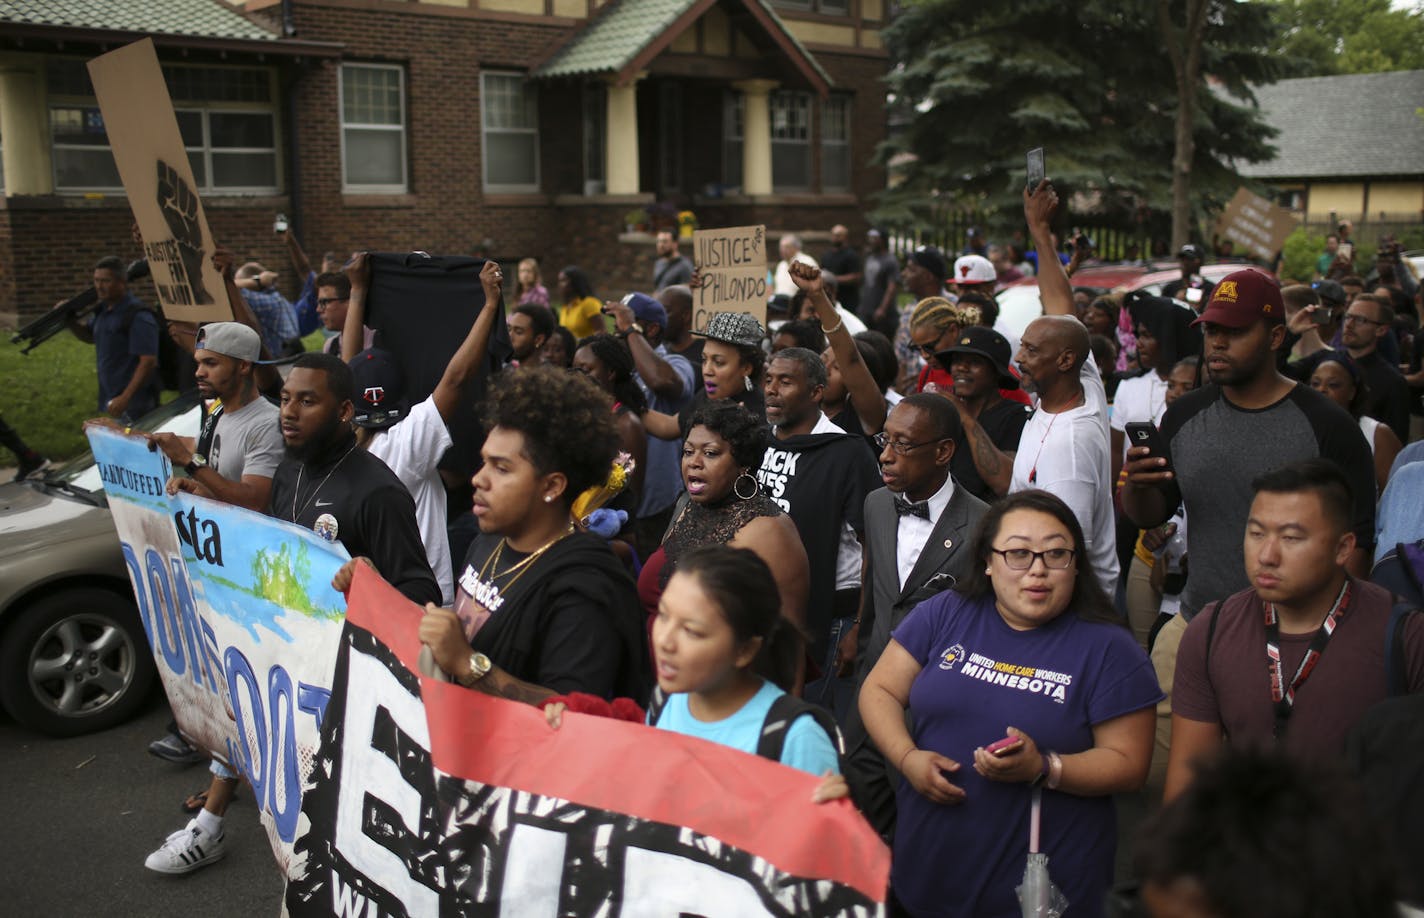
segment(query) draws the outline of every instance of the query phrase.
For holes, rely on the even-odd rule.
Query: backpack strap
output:
[[[1404,638],[1405,629],[1412,615],[1419,611],[1413,603],[1396,597],[1397,601],[1393,605],[1386,633],[1385,659],[1386,663],[1387,693],[1389,697],[1397,697],[1409,694],[1408,679],[1408,669]]]
[[[646,723],[650,726],[656,726],[659,720],[667,701],[667,696],[660,687],[655,685],[648,706]]]
[[[844,739],[834,717],[824,708],[787,693],[779,696],[774,700],[765,718],[757,748],[757,756],[780,762],[787,733],[794,722],[803,715],[810,715],[827,734],[840,757],[845,755]]]

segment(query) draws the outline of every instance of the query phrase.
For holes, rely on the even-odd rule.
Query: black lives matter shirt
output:
[[[1263,409],[1246,410],[1232,404],[1217,385],[1207,385],[1184,395],[1168,408],[1160,427],[1189,524],[1189,557],[1187,581],[1182,596],[1182,612],[1189,620],[1208,602],[1221,600],[1248,587],[1242,550],[1245,526],[1254,497],[1251,482],[1258,476],[1297,460],[1326,457],[1342,467],[1356,501],[1352,527],[1360,547],[1369,548],[1374,542],[1375,478],[1372,454],[1356,421],[1338,405],[1308,387],[1298,384],[1281,400]],[[1175,489],[1170,489],[1167,500],[1176,501]]]
[[[823,416],[811,433],[779,439],[774,433],[757,475],[763,491],[791,517],[806,548],[811,573],[806,622],[815,656],[824,644],[833,615],[833,600],[837,587],[840,555],[847,526],[858,536],[864,531],[863,504],[867,494],[881,486],[877,461],[863,437],[844,432]],[[854,582],[858,584],[859,546],[846,546],[855,553]]]
[[[306,464],[290,459],[284,460],[273,475],[268,514],[311,530],[331,541],[339,541],[352,557],[369,557],[379,574],[407,598],[418,604],[442,602],[441,590],[429,565],[416,520],[414,502],[405,486],[380,459],[355,446],[355,437],[349,435],[324,454]]]

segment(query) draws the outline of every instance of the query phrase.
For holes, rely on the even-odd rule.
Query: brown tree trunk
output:
[[[1157,0],[1158,24],[1174,70],[1178,101],[1175,123],[1174,152],[1172,167],[1172,250],[1176,250],[1189,241],[1192,227],[1192,209],[1191,186],[1195,147],[1193,128],[1197,106],[1196,96],[1201,78],[1202,47],[1210,0],[1184,0],[1184,22],[1180,28],[1174,23],[1171,13],[1171,0]]]

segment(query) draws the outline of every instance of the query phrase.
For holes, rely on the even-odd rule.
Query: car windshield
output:
[[[185,436],[196,437],[200,422],[199,400],[196,393],[183,393],[167,404],[161,406],[138,420],[134,425],[135,430],[158,432],[169,431]],[[45,473],[44,480],[49,483],[58,483],[91,492],[101,492],[103,485],[91,452],[87,450]]]

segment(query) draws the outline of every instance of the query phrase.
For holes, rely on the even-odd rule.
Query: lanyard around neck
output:
[[[1285,682],[1280,650],[1280,634],[1279,617],[1273,604],[1264,602],[1267,665],[1270,678],[1274,718],[1274,736],[1278,741],[1283,737],[1293,709],[1295,693],[1309,678],[1348,607],[1350,599],[1350,582],[1347,578],[1331,609],[1318,629],[1289,684]]]

